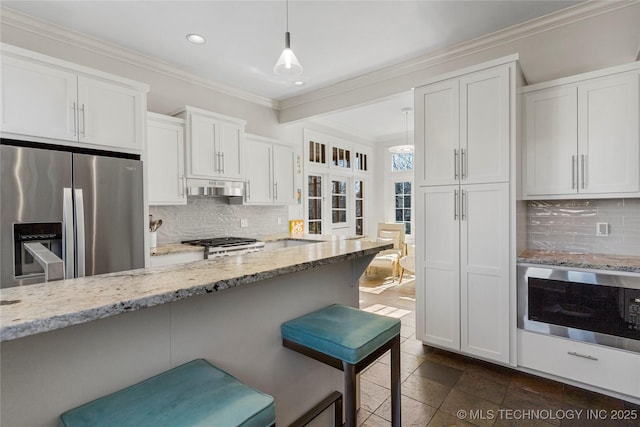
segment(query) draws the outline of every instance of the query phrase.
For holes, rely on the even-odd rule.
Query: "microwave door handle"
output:
[[[74,259],[74,245],[73,216],[73,200],[71,188],[63,188],[63,233],[62,237],[64,268],[64,278],[69,279],[74,277],[75,264]]]
[[[77,277],[85,277],[85,229],[84,214],[83,193],[82,189],[75,189],[75,215],[77,235]]]

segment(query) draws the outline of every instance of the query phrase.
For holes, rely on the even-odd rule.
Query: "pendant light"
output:
[[[288,11],[289,9],[288,4],[288,0],[286,2],[286,24],[285,43],[285,47],[280,56],[274,68],[274,72],[278,75],[286,77],[294,77],[299,75],[302,73],[303,69],[301,65],[290,46],[290,35],[288,25]]]
[[[404,154],[413,153],[414,149],[414,145],[409,142],[408,118],[408,114],[412,111],[412,107],[406,107],[401,109],[401,112],[405,113],[405,145],[399,145],[388,148],[390,152],[400,154]]]

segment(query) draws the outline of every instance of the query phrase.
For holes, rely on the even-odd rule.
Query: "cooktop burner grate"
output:
[[[194,240],[182,241],[183,244],[189,244],[197,246],[212,247],[232,247],[237,246],[248,245],[256,243],[258,239],[235,237],[219,237],[215,238],[197,239]]]

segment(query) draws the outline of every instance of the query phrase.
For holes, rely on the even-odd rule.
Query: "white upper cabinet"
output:
[[[135,150],[142,149],[143,145],[143,128],[144,120],[140,113],[143,109],[142,92],[101,80],[82,76],[78,76],[78,109],[79,141],[91,144],[102,145]]]
[[[640,62],[624,66],[621,73],[620,67],[580,76],[525,88],[523,96],[524,108],[524,128],[523,191],[525,198],[535,199],[570,197],[640,197],[640,100],[639,96]]]
[[[247,167],[246,174],[246,180],[245,201],[249,204],[267,204],[273,202],[273,186],[272,161],[273,143],[247,135],[246,138],[246,162]]]
[[[291,204],[295,203],[296,196],[295,179],[296,156],[295,151],[290,147],[274,144],[273,149],[273,176],[275,189],[274,202],[278,204]]]
[[[416,139],[425,142],[416,147],[416,154],[424,166],[416,175],[417,185],[438,185],[504,182],[509,180],[510,107],[509,68],[504,66],[491,68],[418,88],[415,92],[416,112]]]
[[[543,195],[568,194],[576,191],[576,178],[575,171],[576,163],[578,131],[577,126],[577,90],[576,86],[547,89],[524,95],[525,123],[525,138],[524,191],[525,195]]]
[[[244,177],[244,133],[245,121],[200,109],[188,106],[175,115],[185,120],[186,128],[186,174],[188,178],[209,179],[227,179],[241,181]]]
[[[638,72],[594,79],[578,86],[578,150],[580,175],[579,179],[580,185],[578,192],[587,194],[610,193],[640,193],[640,139],[639,82],[640,74]]]
[[[296,192],[295,187],[295,163],[296,155],[294,149],[288,146],[278,144],[276,141],[254,135],[246,135],[246,173],[245,178],[246,182],[245,203],[250,204],[291,204],[295,203]]]
[[[184,120],[153,113],[147,113],[147,158],[148,186],[148,199],[150,205],[183,205],[187,203],[185,187],[184,162]]]
[[[2,79],[1,108],[2,132],[9,134],[59,140],[63,145],[72,142],[83,144],[87,147],[98,146],[103,149],[139,152],[144,149],[144,128],[146,109],[146,85],[7,45],[2,45]]]

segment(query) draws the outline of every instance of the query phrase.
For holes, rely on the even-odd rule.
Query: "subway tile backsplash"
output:
[[[630,255],[640,256],[640,199],[629,199],[566,200],[528,201],[527,206],[527,248],[532,249],[540,249],[587,253]],[[609,223],[608,236],[596,236],[596,223]]]
[[[199,238],[227,236],[246,237],[257,237],[288,232],[288,206],[273,206],[229,205],[224,198],[194,197],[189,196],[187,205],[175,206],[149,206],[149,213],[153,215],[153,219],[163,219],[163,224],[158,230],[158,245],[172,243]],[[247,228],[240,228],[240,219],[247,219],[248,224]],[[277,224],[279,219],[282,224]]]

